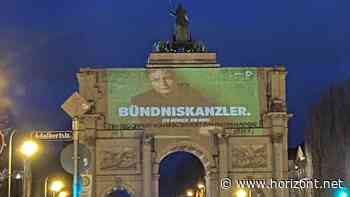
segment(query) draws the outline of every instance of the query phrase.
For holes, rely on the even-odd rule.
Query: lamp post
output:
[[[45,179],[44,188],[45,186],[44,191],[44,197],[47,197],[48,191],[48,183],[49,177],[48,175]]]
[[[68,197],[69,195],[70,194],[66,191],[61,191],[58,195],[58,197]]]
[[[30,158],[35,154],[38,152],[39,148],[38,144],[31,140],[26,140],[22,145],[20,151],[24,156],[24,166],[23,185],[23,197],[30,197],[31,195],[31,191],[32,177],[30,165]]]
[[[16,133],[16,129],[15,131],[14,129],[10,135],[9,142],[9,150],[8,167],[8,197],[11,197],[11,192],[12,170],[12,154],[13,142],[13,138]]]

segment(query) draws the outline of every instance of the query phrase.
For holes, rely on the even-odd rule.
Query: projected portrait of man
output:
[[[209,106],[215,106],[213,102],[208,98],[202,95],[198,90],[194,88],[189,84],[184,82],[177,77],[174,69],[148,69],[146,73],[151,85],[151,89],[145,92],[135,96],[131,98],[131,104],[135,106],[142,107],[152,107],[156,106],[163,107],[188,107]],[[157,116],[139,116],[136,122],[141,123],[162,124],[171,122],[172,123],[177,123],[177,127],[180,123],[183,127],[183,125],[187,125],[190,123],[195,123],[201,127],[205,124],[211,124],[215,121],[217,122],[221,118],[201,116],[187,116],[183,114],[187,113],[185,111],[182,115],[168,116],[159,115]]]
[[[138,106],[171,106],[192,105],[196,106],[201,105],[201,106],[210,105],[211,103],[208,98],[204,97],[201,93],[193,88],[187,83],[181,82],[177,79],[176,75],[175,70],[171,69],[148,69],[147,74],[148,78],[150,81],[152,89],[138,95],[137,95],[131,99],[131,103]]]

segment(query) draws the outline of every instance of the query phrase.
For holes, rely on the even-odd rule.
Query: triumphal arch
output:
[[[268,67],[224,67],[216,60],[216,53],[208,52],[204,45],[187,37],[187,19],[184,15],[183,8],[179,8],[174,14],[177,18],[176,30],[172,41],[160,41],[156,43],[154,52],[150,53],[148,60],[144,68],[131,68],[81,69],[77,76],[79,83],[79,95],[89,103],[89,111],[78,117],[80,143],[87,145],[91,153],[91,160],[88,168],[82,172],[84,186],[81,197],[106,197],[114,190],[120,188],[127,190],[132,197],[159,197],[159,164],[167,155],[180,151],[184,151],[195,155],[203,164],[205,172],[206,197],[232,197],[232,189],[222,189],[221,179],[229,178],[233,181],[241,179],[287,179],[288,173],[287,141],[289,116],[286,106],[286,70],[281,64]],[[265,189],[260,191],[252,190],[251,196],[284,197],[288,196],[288,191],[281,189]]]
[[[205,168],[207,197],[230,196],[230,190],[223,190],[220,186],[220,180],[228,177],[233,180],[249,178],[260,179],[287,179],[287,130],[288,114],[286,110],[285,85],[286,70],[281,66],[265,67],[221,67],[216,61],[216,53],[151,53],[146,68],[128,69],[94,69],[84,68],[77,74],[79,82],[79,94],[91,104],[91,110],[79,117],[80,127],[80,143],[86,144],[92,153],[92,157],[89,168],[82,174],[90,179],[89,184],[85,185],[82,196],[103,197],[116,188],[126,189],[133,197],[157,197],[159,189],[159,165],[163,158],[172,153],[179,151],[189,152],[198,157]],[[264,196],[287,196],[286,190],[264,190]]]

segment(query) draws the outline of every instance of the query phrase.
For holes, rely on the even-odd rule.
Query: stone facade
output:
[[[286,179],[288,175],[288,157],[287,152],[288,120],[290,116],[286,110],[286,95],[285,82],[286,72],[284,68],[280,66],[258,68],[261,119],[262,133],[258,135],[247,136],[224,130],[209,130],[207,135],[201,135],[181,129],[175,132],[167,132],[166,129],[160,133],[147,130],[119,131],[114,130],[112,125],[106,124],[107,95],[105,82],[100,80],[103,75],[103,69],[83,69],[78,73],[79,87],[79,94],[91,103],[92,107],[88,113],[79,117],[80,127],[80,142],[85,144],[89,147],[92,155],[91,167],[82,174],[93,178],[90,184],[84,188],[83,197],[104,197],[116,188],[122,188],[128,190],[132,197],[158,197],[159,185],[159,165],[163,158],[172,153],[179,151],[189,152],[198,157],[204,166],[206,173],[207,197],[232,197],[231,190],[220,190],[220,182],[222,178],[229,177],[233,179]],[[188,53],[180,54],[169,53],[165,54],[150,54],[149,63],[146,67],[186,67],[187,64],[198,69],[202,67],[218,67],[215,53],[192,54]],[[280,197],[288,197],[288,191],[280,190],[258,190],[253,192],[253,196]]]

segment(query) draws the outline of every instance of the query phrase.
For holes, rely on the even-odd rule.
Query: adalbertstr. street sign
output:
[[[72,141],[73,139],[73,135],[72,131],[33,131],[32,133],[32,137],[39,140],[52,141]]]

